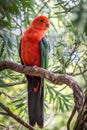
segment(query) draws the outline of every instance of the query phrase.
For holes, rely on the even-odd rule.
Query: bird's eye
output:
[[[42,20],[41,18],[40,22],[44,22],[43,18]]]

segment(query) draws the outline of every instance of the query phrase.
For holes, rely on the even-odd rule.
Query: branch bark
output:
[[[75,106],[78,112],[80,112],[82,108],[84,101],[84,97],[83,92],[81,88],[78,84],[72,77],[65,74],[55,74],[50,71],[48,71],[42,68],[38,67],[33,67],[29,66],[23,67],[25,66],[15,63],[14,63],[10,61],[1,61],[0,64],[0,71],[2,71],[6,69],[10,69],[23,74],[26,74],[38,76],[42,78],[46,78],[55,84],[63,83],[68,85],[73,91],[74,98],[75,104]]]
[[[62,83],[67,85],[72,89],[74,97],[75,107],[78,112],[79,113],[80,113],[83,107],[84,101],[85,100],[83,92],[81,88],[78,84],[72,77],[65,74],[55,74],[50,71],[48,71],[42,68],[34,66],[34,67],[29,66],[25,66],[15,63],[14,63],[10,61],[1,61],[0,64],[0,71],[2,71],[6,69],[8,69],[24,74],[32,75],[42,77],[40,78],[45,78],[49,80],[55,84],[57,84]],[[71,118],[74,116],[72,114],[71,117],[69,121],[70,124]],[[68,124],[69,127],[71,125],[69,124]]]
[[[78,115],[77,120],[75,124],[74,130],[87,130],[87,97],[86,95],[85,100],[83,107],[81,111]]]

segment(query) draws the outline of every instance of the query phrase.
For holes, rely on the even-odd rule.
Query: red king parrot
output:
[[[20,49],[20,55],[21,61],[23,65],[35,66],[42,67],[46,69],[47,67],[47,60],[48,62],[47,55],[49,46],[47,41],[45,37],[45,34],[47,30],[49,27],[50,23],[49,19],[45,16],[37,16],[32,22],[28,28],[24,33],[21,40]],[[40,128],[44,127],[43,126],[43,99],[44,93],[43,86],[44,88],[43,81],[40,77],[29,75],[25,75],[28,81],[28,109],[29,119],[30,125],[34,126],[37,123]]]

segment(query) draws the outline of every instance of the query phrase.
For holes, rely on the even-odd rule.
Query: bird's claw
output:
[[[33,66],[29,69],[29,73],[31,73],[33,70],[34,69],[38,67],[35,65]],[[23,69],[29,65],[24,64],[23,67]]]
[[[29,73],[33,71],[33,69],[37,68],[37,66],[35,64],[34,67],[33,65],[29,71]]]
[[[24,64],[23,67],[24,68],[28,65]]]

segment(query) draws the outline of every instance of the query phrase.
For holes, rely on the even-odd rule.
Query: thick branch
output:
[[[74,130],[87,130],[87,97],[86,95],[85,101],[83,107],[81,111],[78,115],[77,120],[75,124]]]
[[[76,81],[70,76],[63,74],[55,74],[50,71],[48,71],[42,68],[38,67],[33,67],[27,66],[25,67],[21,65],[8,61],[4,61],[0,62],[0,71],[7,69],[10,69],[20,73],[32,75],[38,76],[42,78],[46,78],[51,81],[55,84],[63,83],[68,85],[73,91],[74,99],[76,108],[78,112],[80,112],[82,108],[84,101],[84,96],[82,90]]]
[[[27,128],[31,130],[35,130],[32,126],[27,124],[27,123],[22,120],[21,119],[21,118],[16,115],[7,107],[0,102],[0,107],[6,111],[8,115],[12,117],[18,122]]]

